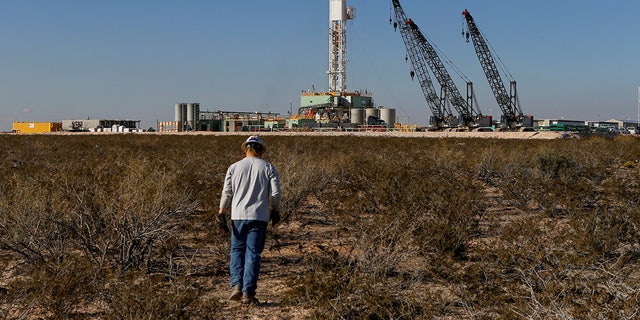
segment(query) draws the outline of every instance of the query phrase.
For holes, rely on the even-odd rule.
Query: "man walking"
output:
[[[274,227],[280,220],[279,212],[281,196],[279,177],[276,168],[269,162],[261,159],[266,150],[263,139],[258,136],[250,136],[241,146],[246,158],[234,163],[227,169],[219,208],[218,223],[222,230],[229,233],[225,212],[227,208],[231,208],[232,229],[231,234],[230,265],[230,276],[232,291],[229,300],[236,301],[241,301],[246,304],[257,304],[256,292],[261,256],[265,243],[267,225],[270,219]]]

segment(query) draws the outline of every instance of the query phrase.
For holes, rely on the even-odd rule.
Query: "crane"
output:
[[[450,103],[458,113],[460,117],[458,124],[463,127],[469,128],[481,126],[490,126],[491,118],[483,117],[480,111],[473,108],[472,99],[472,83],[467,82],[467,99],[463,98],[435,49],[427,39],[413,20],[408,18],[398,0],[392,0],[395,17],[394,27],[400,27],[400,32],[405,42],[407,50],[413,61],[423,59],[427,63],[440,85],[441,90]]]
[[[447,106],[445,98],[446,93],[441,87],[441,95],[439,96],[428,73],[428,58],[422,53],[420,43],[411,30],[412,27],[406,23],[406,17],[400,17],[399,14],[405,15],[402,11],[395,10],[396,14],[396,19],[395,28],[399,27],[397,21],[401,21],[400,26],[401,33],[407,52],[407,57],[411,60],[412,68],[410,74],[411,78],[417,77],[420,84],[427,103],[432,113],[429,124],[436,129],[439,129],[450,126],[455,125],[453,115]],[[398,0],[393,0],[394,9],[399,5]]]
[[[466,37],[467,41],[471,38],[477,55],[486,77],[489,83],[498,104],[502,112],[501,123],[502,128],[507,129],[525,128],[533,126],[533,117],[524,115],[521,109],[517,93],[516,80],[510,79],[510,89],[508,93],[486,41],[478,29],[472,16],[466,8],[462,13],[465,19],[467,27]]]

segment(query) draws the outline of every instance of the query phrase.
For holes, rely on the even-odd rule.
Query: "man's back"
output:
[[[241,160],[231,165],[226,173],[224,187],[222,193],[222,202],[231,200],[231,220],[252,220],[269,221],[269,208],[273,205],[270,201],[277,201],[279,206],[279,203],[281,194],[278,174],[274,166],[270,163],[258,157],[246,157]]]

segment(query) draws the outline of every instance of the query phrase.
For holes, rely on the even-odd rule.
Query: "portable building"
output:
[[[18,133],[43,133],[61,131],[62,127],[62,122],[14,122],[12,126],[12,131]]]

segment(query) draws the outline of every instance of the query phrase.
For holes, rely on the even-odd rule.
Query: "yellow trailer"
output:
[[[43,133],[61,131],[62,129],[62,122],[13,122],[12,131],[18,133]]]

